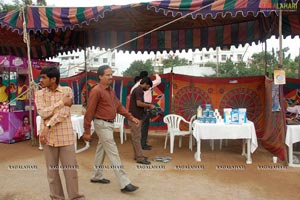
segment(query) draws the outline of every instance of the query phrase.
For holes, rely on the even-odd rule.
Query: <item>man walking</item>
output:
[[[74,136],[71,119],[70,108],[72,104],[73,93],[71,87],[63,87],[59,85],[60,73],[56,67],[48,67],[42,69],[40,73],[40,84],[43,89],[36,92],[35,97],[35,101],[38,113],[41,117],[41,127],[40,140],[43,145],[44,143],[44,151],[47,169],[47,174],[50,190],[50,198],[54,200],[63,200],[65,199],[61,180],[59,174],[59,170],[62,169],[64,173],[67,191],[69,199],[74,200],[84,200],[85,196],[78,194],[78,178],[77,171],[78,167],[75,153],[74,140]],[[58,164],[60,159],[61,165]]]
[[[113,83],[112,73],[112,69],[108,65],[104,65],[99,67],[97,72],[100,80],[99,84],[92,88],[89,97],[86,109],[86,113],[84,119],[84,126],[85,132],[83,138],[85,141],[89,141],[91,136],[90,130],[91,126],[91,121],[94,120],[94,125],[96,133],[99,139],[98,141],[94,165],[94,172],[92,178],[90,182],[97,183],[107,184],[111,182],[103,177],[103,163],[105,155],[107,155],[109,159],[115,174],[120,184],[121,192],[132,192],[138,189],[138,187],[131,184],[131,182],[123,168],[119,155],[117,147],[113,137],[113,130],[114,126],[113,123],[117,113],[118,113],[124,116],[130,121],[139,126],[139,120],[134,117],[124,108],[119,100],[116,96],[114,90],[109,86]]]

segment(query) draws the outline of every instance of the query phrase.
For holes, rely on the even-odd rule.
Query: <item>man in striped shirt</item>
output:
[[[69,199],[84,200],[85,196],[78,194],[78,178],[77,171],[78,167],[75,154],[74,141],[74,135],[71,120],[70,108],[72,104],[73,93],[71,87],[63,87],[59,85],[60,73],[56,67],[50,67],[46,68],[43,68],[40,73],[40,85],[44,88],[36,92],[35,97],[35,101],[38,113],[41,117],[41,127],[40,140],[43,145],[44,143],[44,151],[47,169],[47,174],[50,190],[50,199],[65,199],[61,180],[59,174],[59,170],[63,169],[66,182],[66,186],[69,198]],[[61,165],[59,165],[59,160],[61,161]]]

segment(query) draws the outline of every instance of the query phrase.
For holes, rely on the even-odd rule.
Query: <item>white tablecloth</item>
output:
[[[297,142],[300,142],[300,125],[287,125],[287,130],[285,142],[286,144],[289,148],[289,153],[288,151],[289,157],[289,166],[295,166],[300,167],[300,165],[298,164],[294,164],[293,161],[293,144]]]
[[[285,142],[288,147],[294,146],[293,145],[294,143],[299,142],[300,142],[300,125],[287,125],[287,132]]]
[[[78,133],[77,134],[77,138],[79,139],[83,136],[84,132],[84,115],[72,115],[71,117],[72,125],[74,132]],[[91,126],[91,135],[94,131],[94,125],[92,121]]]
[[[77,136],[77,139],[79,139],[83,136],[84,132],[84,115],[71,115],[72,126],[73,128],[74,134],[78,135]],[[76,153],[82,152],[88,148],[89,148],[89,143],[87,142],[85,147],[82,148],[77,150],[77,140],[75,140],[75,147]],[[39,135],[40,130],[41,118],[42,117],[38,116],[36,117],[37,131],[37,135]],[[92,121],[91,126],[91,135],[94,131],[94,125]],[[42,147],[40,143],[39,149],[42,149]]]
[[[250,121],[246,123],[242,124],[232,124],[218,123],[214,124],[202,123],[196,120],[193,124],[193,135],[197,141],[197,145],[199,144],[199,150],[197,146],[197,157],[196,160],[200,161],[200,152],[201,154],[200,145],[201,139],[246,139],[248,143],[247,147],[248,147],[250,151],[247,151],[247,163],[251,163],[250,150],[252,154],[256,149],[258,146],[256,133],[254,123]]]

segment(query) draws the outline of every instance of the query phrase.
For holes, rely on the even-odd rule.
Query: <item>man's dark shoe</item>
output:
[[[140,187],[135,186],[131,184],[126,185],[122,190],[121,188],[121,192],[125,193],[129,192],[133,192],[139,188]]]
[[[103,178],[104,179],[96,180],[91,179],[90,182],[95,183],[108,184],[110,183],[110,180]]]
[[[143,146],[142,149],[145,150],[152,150],[152,148],[148,146]]]
[[[151,163],[151,162],[145,159],[144,160],[138,161],[136,162],[140,164],[150,165]]]
[[[143,156],[145,157],[143,158],[147,160],[148,158],[149,157]],[[135,157],[134,160],[137,160]]]

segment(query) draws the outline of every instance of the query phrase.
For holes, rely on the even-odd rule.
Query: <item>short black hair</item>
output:
[[[145,83],[151,87],[153,86],[152,80],[148,77],[144,77],[144,79],[143,77],[140,83],[140,84],[144,84]]]
[[[104,71],[107,69],[112,68],[108,65],[103,65],[99,67],[97,71],[97,74],[102,76],[103,74],[104,76]]]
[[[134,83],[136,83],[141,79],[140,76],[135,76],[134,81]]]
[[[60,73],[59,69],[53,66],[50,67],[46,67],[41,70],[40,75],[43,74],[47,75],[47,77],[51,78],[55,77],[56,79],[56,83],[58,86],[60,78]]]
[[[141,71],[140,74],[140,79],[143,79],[144,77],[148,77],[148,72],[146,71]]]

